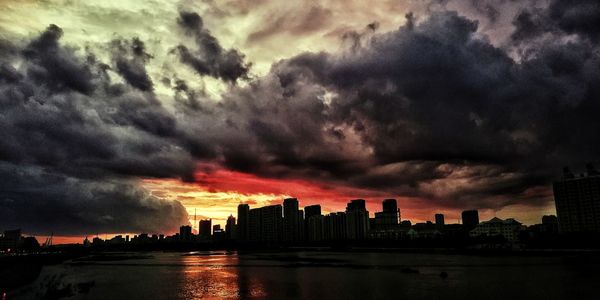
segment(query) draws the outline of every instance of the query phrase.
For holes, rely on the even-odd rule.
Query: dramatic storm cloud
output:
[[[241,115],[231,121],[254,134],[251,155],[247,151],[224,153],[229,167],[268,173],[277,177],[286,172],[316,175],[357,185],[387,190],[394,193],[420,196],[443,202],[433,205],[468,206],[495,208],[521,201],[535,205],[548,201],[547,194],[534,194],[535,199],[523,199],[531,196],[531,188],[548,185],[562,165],[577,164],[595,160],[600,148],[594,114],[600,109],[598,101],[598,48],[582,35],[573,40],[556,40],[530,41],[527,52],[516,59],[510,56],[511,49],[521,50],[522,45],[509,46],[505,49],[498,48],[477,35],[478,23],[451,12],[434,13],[416,26],[410,22],[396,31],[370,37],[362,46],[343,53],[306,53],[277,63],[266,77],[222,102]],[[269,118],[260,118],[264,111],[269,111]]]
[[[137,183],[126,180],[98,181],[74,178],[46,172],[39,168],[1,164],[0,173],[4,179],[0,185],[4,197],[0,201],[0,216],[3,226],[18,228],[25,224],[28,231],[40,234],[76,234],[138,232],[169,232],[176,231],[181,223],[187,222],[187,214],[180,202],[162,200],[137,187]]]
[[[84,57],[78,57],[72,48],[60,46],[61,28],[51,24],[40,36],[21,46],[3,42],[2,73],[0,87],[1,119],[0,158],[5,162],[0,167],[3,179],[1,213],[3,226],[23,226],[33,232],[47,232],[54,229],[62,234],[109,231],[114,232],[166,229],[171,230],[178,224],[187,222],[187,214],[181,203],[169,203],[148,195],[136,186],[133,176],[171,177],[190,178],[193,172],[193,161],[190,155],[168,140],[177,134],[175,120],[151,94],[142,93],[121,84],[112,84],[107,76],[108,65],[98,62],[91,53]],[[152,88],[143,74],[143,51],[141,42],[133,40],[132,50],[121,49],[116,51],[132,52],[137,58],[127,60],[118,54],[116,59],[119,73],[134,87],[142,89]],[[118,43],[118,48],[129,45]],[[114,209],[123,204],[123,209]]]
[[[552,204],[550,184],[564,164],[576,166],[599,160],[600,142],[597,114],[600,109],[600,48],[597,34],[598,6],[594,1],[451,1],[434,1],[404,6],[386,2],[382,11],[361,15],[340,9],[343,3],[328,0],[319,6],[304,6],[296,15],[287,10],[277,13],[277,3],[265,1],[259,10],[244,2],[226,9],[212,2],[198,14],[192,5],[169,5],[149,23],[140,19],[139,34],[122,34],[113,26],[98,39],[68,38],[99,27],[94,23],[83,30],[65,30],[58,21],[26,36],[10,25],[0,47],[0,173],[4,179],[0,192],[0,227],[22,227],[32,233],[81,234],[99,232],[170,232],[189,221],[184,198],[174,196],[177,181],[188,192],[192,184],[207,193],[233,193],[245,199],[255,195],[267,204],[273,195],[312,193],[318,197],[330,195],[336,199],[322,199],[324,206],[339,210],[345,198],[398,197],[408,206],[453,211],[471,207],[497,211],[518,204],[537,218],[540,210]],[[236,16],[252,24],[247,27],[227,23]],[[135,25],[120,12],[112,11],[108,16],[121,16],[122,22]],[[260,25],[248,20],[270,14]],[[277,185],[261,189],[255,182]],[[202,199],[194,199],[194,207],[202,208]],[[285,189],[286,180],[298,191]]]
[[[227,50],[223,49],[218,41],[204,26],[202,18],[196,13],[192,12],[181,12],[178,21],[179,25],[183,28],[186,34],[194,38],[198,49],[197,51],[192,51],[182,44],[178,45],[176,49],[179,55],[181,62],[191,67],[197,72],[202,75],[208,75],[228,81],[234,82],[239,78],[246,78],[249,66],[244,63],[244,56],[238,51],[234,49]]]

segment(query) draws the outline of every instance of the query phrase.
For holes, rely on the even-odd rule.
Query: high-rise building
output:
[[[238,205],[237,232],[237,236],[238,240],[243,241],[247,241],[249,236],[249,227],[248,223],[249,217],[249,205],[247,204],[240,204]]]
[[[398,208],[397,205],[397,200],[395,199],[384,199],[382,202],[383,213],[384,212],[397,213]]]
[[[445,224],[444,215],[439,213],[437,214],[435,214],[435,223],[437,227],[443,227]]]
[[[272,205],[259,208],[250,209],[248,221],[249,234],[248,236],[250,241],[259,242],[280,242],[283,229],[282,209],[282,205]]]
[[[544,232],[549,233],[558,233],[559,231],[559,226],[557,217],[553,215],[544,215],[542,218],[542,225]]]
[[[320,215],[313,215],[309,218],[306,221],[307,225],[306,229],[307,227],[306,233],[308,242],[309,241],[320,241],[324,239],[324,216]]]
[[[180,227],[180,239],[183,241],[190,241],[192,237],[192,227],[188,225],[185,225]]]
[[[366,210],[366,201],[363,199],[354,199],[347,203],[346,211],[359,210]]]
[[[298,220],[297,224],[298,232],[298,241],[302,241],[306,240],[306,232],[305,223],[304,212],[303,210],[299,210],[298,213]]]
[[[199,236],[203,238],[210,238],[211,234],[212,220],[210,219],[203,219],[205,220],[200,220],[199,225]]]
[[[331,213],[324,217],[323,231],[325,240],[343,240],[347,239],[347,224],[346,213],[342,212],[335,213]]]
[[[376,229],[391,229],[397,227],[399,223],[399,211],[397,207],[397,203],[396,199],[386,199],[382,201],[382,206],[383,212],[376,212],[375,215],[374,224]]]
[[[284,229],[283,234],[283,240],[286,241],[294,242],[299,240],[299,209],[298,200],[295,198],[288,198],[283,200],[283,225]]]
[[[366,238],[369,228],[369,213],[366,209],[365,200],[363,199],[356,199],[350,201],[347,205],[346,212],[347,234],[347,238],[353,240],[361,240]]]
[[[226,225],[225,227],[226,235],[228,239],[235,239],[237,238],[236,225],[236,219],[231,214],[227,219]]]
[[[566,168],[563,171],[563,179],[553,182],[553,188],[558,221],[559,230],[566,233],[575,232],[600,232],[600,174],[594,169],[593,165],[588,163],[586,173],[579,177],[577,177]]]
[[[463,226],[467,228],[467,229],[472,228],[474,228],[478,223],[479,225],[479,218],[478,211],[476,210],[467,210],[462,212],[462,220]]]
[[[312,205],[304,207],[305,217],[307,221],[311,216],[320,215],[321,215],[321,206],[317,204],[318,205]]]
[[[305,214],[304,227],[305,232],[304,235],[307,241],[319,241],[323,239],[323,229],[324,219],[321,213],[321,205],[311,205],[304,208],[304,216]],[[314,218],[316,220],[311,220]]]

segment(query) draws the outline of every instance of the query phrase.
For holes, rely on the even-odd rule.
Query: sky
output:
[[[232,0],[222,1],[0,1],[0,229],[21,228],[25,233],[41,236],[52,234],[63,238],[97,234],[136,233],[172,233],[195,219],[208,218],[221,225],[242,201],[253,207],[281,203],[284,197],[298,197],[301,206],[321,204],[324,212],[342,211],[349,199],[364,198],[371,214],[380,210],[383,198],[397,198],[403,219],[419,222],[433,219],[435,213],[445,213],[448,224],[457,222],[463,209],[479,209],[481,219],[513,217],[526,224],[539,223],[542,215],[555,213],[551,185],[566,165],[579,173],[587,162],[597,162],[600,145],[598,114],[600,110],[600,5],[590,0],[566,1],[505,0],[319,1]]]

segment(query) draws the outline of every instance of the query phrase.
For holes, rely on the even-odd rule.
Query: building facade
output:
[[[203,238],[210,238],[211,236],[212,224],[212,220],[210,219],[203,219],[205,220],[200,220],[199,225],[199,236]]]
[[[474,229],[469,232],[469,236],[474,237],[488,236],[486,237],[503,236],[508,242],[514,242],[518,241],[518,237],[519,233],[523,228],[521,223],[511,218],[504,220],[495,217],[491,219],[491,220],[479,223]]]
[[[231,214],[227,219],[225,229],[227,239],[236,239],[237,237],[237,232],[236,219]]]
[[[383,230],[388,229],[392,229],[398,226],[399,222],[399,210],[397,206],[397,202],[396,199],[385,199],[382,203],[382,211],[375,213],[374,225],[374,229],[378,229]]]
[[[461,217],[462,215],[462,222],[464,227],[469,228],[473,228],[479,224],[479,218],[478,211],[476,210],[467,210],[462,212]]]
[[[356,199],[350,201],[347,205],[346,212],[347,238],[351,240],[360,240],[368,238],[369,224],[369,213],[366,209],[366,204],[364,199]]]
[[[596,233],[600,232],[600,175],[591,164],[588,164],[586,173],[579,177],[577,177],[566,168],[563,171],[563,179],[553,182],[553,189],[558,220],[559,231],[567,233],[586,232],[592,232]]]
[[[435,223],[438,228],[442,227],[446,224],[445,223],[444,215],[439,213],[437,214],[435,214]]]
[[[324,217],[324,240],[345,240],[347,237],[347,226],[346,213],[342,212],[335,213],[331,213]]]
[[[297,198],[288,198],[283,200],[283,237],[284,241],[295,242],[299,240],[300,231],[299,224],[300,226],[299,217],[299,206]]]
[[[272,205],[259,208],[250,209],[249,214],[249,220],[248,224],[249,230],[249,240],[255,242],[277,242],[281,241],[283,230],[282,205]]]
[[[237,232],[237,239],[240,241],[246,241],[248,240],[249,232],[248,234],[249,229],[248,225],[249,213],[249,205],[247,204],[240,204],[238,205]]]

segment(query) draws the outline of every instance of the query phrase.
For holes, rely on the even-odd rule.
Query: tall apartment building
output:
[[[249,228],[248,224],[249,214],[249,205],[247,204],[240,204],[238,205],[237,224],[237,239],[241,241],[247,241],[249,236]]]
[[[576,177],[567,167],[563,171],[563,179],[553,182],[553,189],[558,220],[559,230],[566,233],[579,232],[600,232],[600,174],[594,169],[593,165],[589,164],[586,167],[586,173]]]
[[[477,210],[465,210],[467,211],[463,211],[461,215],[462,219],[463,226],[469,229],[470,228],[471,229],[478,225],[479,223],[479,215]]]
[[[347,233],[347,238],[351,240],[361,240],[367,238],[369,227],[369,213],[366,209],[365,200],[363,199],[356,199],[350,201],[347,205],[346,211]]]
[[[295,242],[299,240],[300,231],[299,214],[299,206],[297,198],[288,198],[283,201],[283,241]]]
[[[324,238],[326,240],[345,240],[347,237],[347,222],[346,213],[342,212],[335,213],[331,213],[324,217],[324,222],[323,226]]]
[[[382,203],[382,207],[383,211],[375,213],[374,225],[376,229],[391,229],[397,227],[399,223],[399,210],[397,206],[397,202],[396,199],[385,199]]]
[[[248,226],[249,230],[249,240],[256,242],[277,242],[281,240],[283,230],[282,205],[272,205],[259,208],[249,209],[249,216]]]

